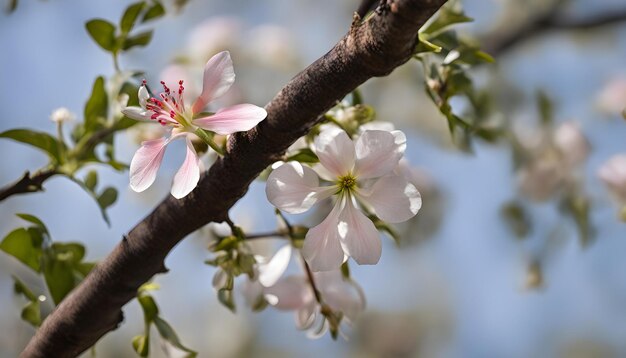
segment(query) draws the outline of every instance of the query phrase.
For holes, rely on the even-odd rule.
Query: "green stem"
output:
[[[213,139],[214,133],[210,132],[208,132],[198,127],[194,133],[199,137],[208,145],[221,156],[224,156],[224,150],[213,141]]]

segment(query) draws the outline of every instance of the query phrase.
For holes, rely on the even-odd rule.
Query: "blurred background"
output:
[[[419,174],[424,206],[413,222],[398,227],[404,236],[399,245],[383,236],[383,256],[378,266],[351,266],[352,275],[367,295],[367,308],[349,334],[350,340],[332,341],[328,335],[312,341],[294,327],[293,314],[271,309],[252,314],[237,295],[238,310],[235,315],[218,303],[211,282],[215,269],[205,264],[209,236],[204,229],[181,242],[165,261],[171,272],[155,278],[162,288],[154,293],[163,317],[175,328],[183,343],[206,357],[348,356],[363,357],[626,357],[626,225],[619,220],[620,205],[596,174],[611,156],[626,152],[626,123],[620,114],[626,105],[626,21],[582,29],[547,29],[497,52],[496,63],[479,66],[470,72],[477,86],[494,95],[493,116],[518,138],[542,137],[536,95],[541,89],[554,103],[554,128],[565,122],[574,123],[589,143],[589,153],[568,177],[576,177],[576,187],[588,200],[592,236],[582,240],[574,220],[559,209],[559,183],[538,200],[525,181],[532,169],[515,167],[508,142],[475,141],[469,154],[452,146],[445,119],[424,93],[424,74],[418,61],[411,61],[384,78],[373,79],[363,86],[364,101],[375,107],[378,120],[391,121],[408,135],[407,159]],[[190,1],[181,11],[149,25],[157,30],[149,47],[135,49],[120,57],[121,68],[145,70],[151,82],[178,72],[199,80],[203,63],[215,52],[230,49],[238,79],[225,101],[243,101],[263,105],[268,102],[292,76],[326,52],[346,33],[359,2],[355,0]],[[0,81],[2,85],[0,131],[24,127],[55,133],[55,124],[48,119],[52,110],[63,106],[80,115],[95,77],[114,73],[111,58],[91,41],[83,26],[86,21],[98,17],[116,21],[130,1],[22,0],[13,14],[0,13]],[[0,236],[24,224],[14,213],[30,213],[44,220],[54,240],[85,242],[90,260],[102,259],[169,191],[172,179],[182,160],[185,146],[181,141],[168,150],[155,185],[141,194],[128,188],[128,175],[105,168],[99,169],[100,180],[119,189],[120,198],[109,210],[112,224],[109,228],[100,216],[97,206],[76,184],[58,176],[45,183],[46,192],[12,197],[0,203]],[[483,40],[487,52],[493,38],[518,28],[551,5],[546,1],[463,0],[464,12],[476,21],[456,27],[461,34]],[[2,253],[0,259],[0,357],[16,356],[35,331],[18,316],[24,300],[13,293],[11,274],[43,289],[43,283],[19,262]],[[261,182],[256,182],[232,211],[233,220],[253,233],[274,230],[277,223]],[[10,140],[0,140],[0,187],[47,163],[44,154]],[[136,300],[125,306],[125,324],[96,344],[98,356],[134,357],[130,339],[143,331],[143,316]],[[560,6],[559,17],[579,19],[626,11],[623,0],[572,0]],[[118,159],[129,162],[138,145],[139,129],[116,136]],[[522,210],[523,235],[516,235],[507,223],[519,222],[520,215],[506,216],[511,203]],[[153,342],[152,357],[164,356],[157,339]],[[556,174],[537,178],[540,188]],[[306,222],[306,217],[291,216],[293,223]],[[466,104],[453,102],[461,110]]]

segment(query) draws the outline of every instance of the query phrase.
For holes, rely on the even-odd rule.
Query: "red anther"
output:
[[[145,86],[147,85],[147,83],[146,79],[143,79],[142,81],[142,85]]]
[[[182,78],[180,81],[179,79],[179,85],[181,85],[182,87],[183,82]]]

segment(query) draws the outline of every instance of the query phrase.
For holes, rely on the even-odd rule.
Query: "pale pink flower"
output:
[[[188,136],[200,128],[222,135],[226,135],[251,129],[266,117],[267,113],[263,108],[250,104],[241,104],[221,109],[214,113],[203,113],[207,104],[224,94],[234,82],[235,76],[230,54],[226,51],[214,55],[205,65],[202,91],[191,107],[185,105],[183,81],[179,81],[177,90],[172,90],[162,81],[164,90],[158,97],[151,97],[144,83],[139,90],[140,107],[127,107],[122,111],[126,116],[138,120],[155,121],[172,130],[168,138],[162,138],[143,142],[141,148],[137,151],[130,164],[130,186],[134,191],[141,192],[148,188],[154,181],[162,160],[166,146],[174,139],[185,138],[187,143],[187,154],[184,162],[174,178],[171,193],[175,198],[182,198],[191,192],[196,186],[200,176],[199,158]]]
[[[626,204],[626,154],[618,154],[609,159],[606,163],[602,165],[598,171],[598,176],[605,184],[620,203]]]
[[[328,328],[328,324],[320,311],[321,307],[315,298],[315,294],[307,277],[303,275],[293,275],[282,278],[270,287],[263,289],[263,293],[268,302],[274,307],[280,310],[295,311],[296,328],[303,330],[310,330],[310,338],[317,338],[322,336]],[[342,316],[342,321],[350,326],[364,309],[366,304],[364,295],[360,286],[349,278],[345,278],[339,270],[323,272],[314,272],[313,276],[316,286],[324,303],[330,307],[334,312],[340,312]]]
[[[602,111],[608,114],[618,114],[626,109],[626,76],[622,75],[619,76],[615,76],[605,84],[604,88],[600,91],[596,97],[596,106]]]
[[[324,131],[316,138],[314,149],[321,162],[314,170],[297,162],[288,162],[277,168],[269,175],[266,188],[267,199],[279,209],[292,214],[303,213],[321,200],[335,195],[336,201],[329,215],[318,225],[310,229],[306,235],[302,252],[313,271],[326,271],[338,269],[344,260],[344,255],[350,256],[359,264],[377,264],[381,255],[381,244],[378,232],[373,223],[356,205],[363,205],[384,221],[394,223],[406,221],[415,215],[421,206],[421,197],[415,186],[393,172],[406,149],[406,136],[400,131],[389,132],[376,130],[365,131],[354,143],[344,131]],[[319,176],[332,184],[320,187]]]

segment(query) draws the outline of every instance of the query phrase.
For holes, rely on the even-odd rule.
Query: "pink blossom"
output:
[[[170,130],[170,136],[144,142],[131,161],[130,170],[130,186],[134,191],[141,192],[148,188],[154,181],[162,160],[166,146],[175,139],[185,138],[187,143],[187,154],[184,162],[174,178],[171,193],[175,198],[182,198],[191,192],[196,186],[200,176],[200,164],[198,156],[191,142],[190,134],[196,133],[199,128],[223,135],[250,130],[268,115],[263,108],[250,104],[241,104],[221,109],[214,113],[203,113],[207,104],[223,95],[233,84],[235,76],[229,52],[225,51],[213,56],[205,65],[202,91],[191,107],[185,104],[183,80],[180,80],[176,89],[171,89],[162,81],[163,91],[157,96],[151,96],[145,83],[140,87],[138,95],[140,107],[133,106],[122,109],[125,115],[136,120],[155,121]]]

